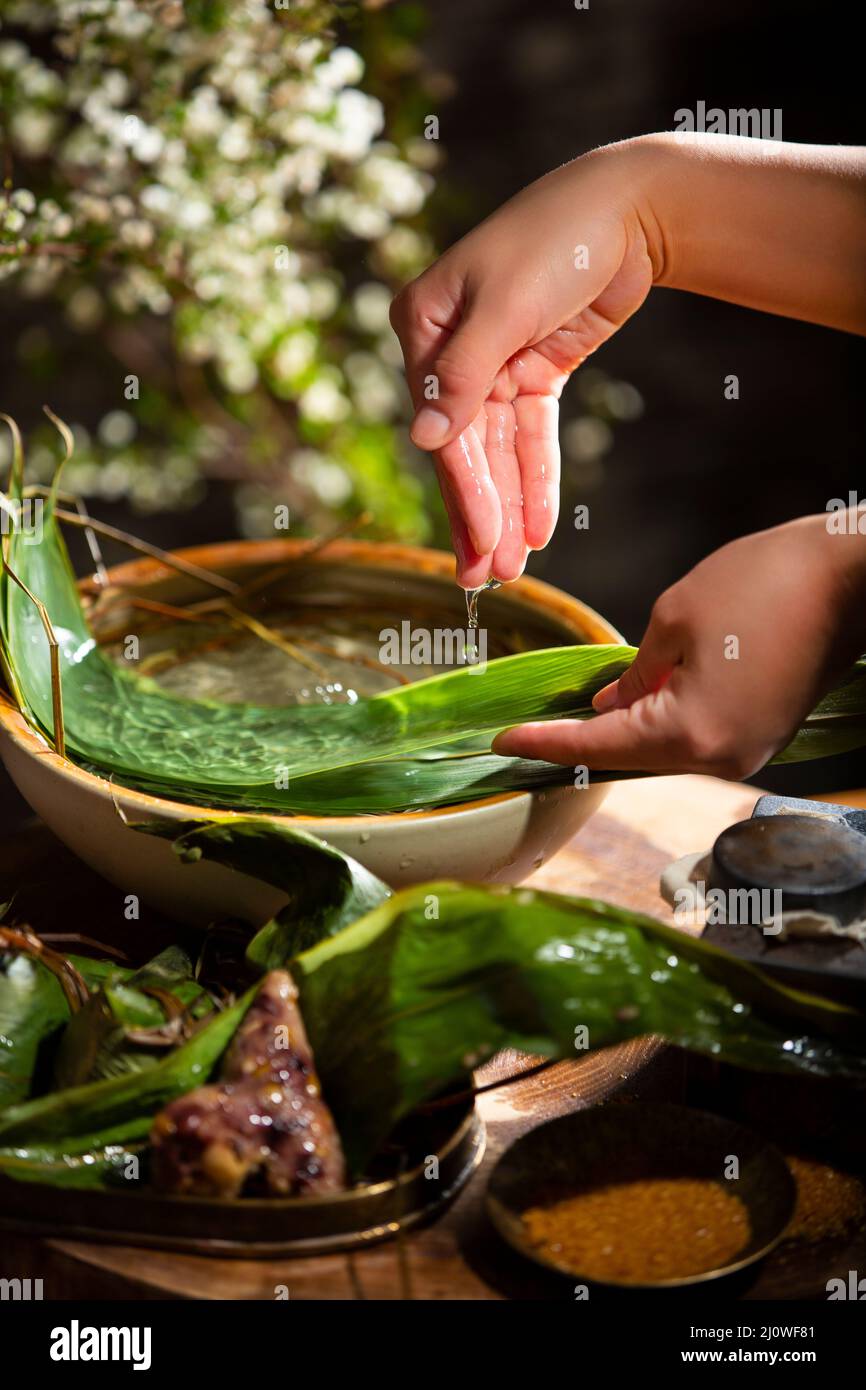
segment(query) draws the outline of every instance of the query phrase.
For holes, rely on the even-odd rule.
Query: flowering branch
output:
[[[393,529],[419,533],[423,524],[418,487],[401,465],[395,428],[405,420],[407,397],[386,310],[394,287],[420,269],[433,253],[421,223],[436,149],[420,132],[401,146],[386,137],[384,107],[360,87],[365,67],[357,51],[335,41],[333,25],[346,9],[327,0],[293,0],[289,12],[252,0],[181,5],[175,0],[12,0],[7,9],[15,37],[0,38],[0,102],[5,113],[5,202],[0,200],[0,277],[51,299],[80,331],[98,331],[105,346],[107,323],[151,322],[162,343],[162,322],[174,357],[172,394],[157,412],[178,435],[154,445],[154,458],[180,446],[195,475],[215,469],[218,452],[242,439],[261,476],[289,478],[315,525],[315,509],[366,505],[375,490],[379,515],[391,508]],[[112,412],[107,444],[131,460],[139,427],[137,411],[124,403]],[[80,447],[77,466],[93,481],[95,451]],[[164,387],[143,378],[138,389],[151,395]],[[45,44],[46,16],[50,22],[55,56]],[[190,374],[203,384],[189,393]]]

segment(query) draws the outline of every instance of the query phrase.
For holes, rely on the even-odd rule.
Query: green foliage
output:
[[[0,1170],[21,1180],[52,1181],[64,1185],[101,1186],[126,1159],[129,1153],[146,1140],[154,1117],[163,1106],[208,1080],[241,1021],[252,998],[251,992],[214,1017],[189,1040],[147,1069],[132,1068],[110,1078],[62,1090],[12,1106],[0,1112]]]
[[[58,1039],[70,1016],[70,1007],[58,978],[43,962],[26,954],[4,949],[0,940],[0,1110],[31,1095],[41,1050]],[[109,963],[72,956],[70,961],[89,987],[95,989],[110,976],[120,981],[128,972]]]
[[[84,1006],[74,1013],[63,1031],[55,1066],[56,1085],[63,1089],[154,1065],[165,1053],[165,1046],[182,1035],[171,1032],[171,1017],[177,1010],[177,1017],[188,1017],[190,1026],[210,1011],[210,1002],[204,990],[194,981],[190,960],[181,949],[172,946],[137,971],[114,972],[92,993]]]
[[[149,823],[136,826],[138,830],[171,840],[176,854],[186,863],[203,858],[221,863],[284,891],[290,899],[273,920],[260,930],[250,944],[246,958],[257,970],[266,971],[280,966],[307,947],[335,933],[384,901],[391,890],[364,866],[309,833],[274,820],[233,817],[223,822]]]
[[[431,1096],[466,1079],[466,1073],[506,1046],[548,1056],[573,1056],[644,1034],[656,1034],[690,1049],[752,1069],[866,1078],[866,1022],[853,1011],[782,988],[739,960],[639,914],[594,900],[514,889],[431,882],[398,893],[361,921],[299,956],[292,966],[323,1089],[333,1110],[350,1163],[359,1171],[400,1118]]]
[[[518,889],[433,882],[393,894],[345,855],[286,825],[263,819],[181,827],[175,848],[186,859],[203,855],[286,889],[289,906],[251,941],[247,957],[261,972],[286,964],[293,973],[325,1098],[332,1109],[352,1171],[359,1176],[392,1128],[418,1105],[452,1086],[468,1085],[471,1071],[503,1046],[564,1058],[650,1032],[735,1065],[774,1072],[866,1080],[866,1020],[854,1010],[779,985],[749,965],[648,917],[596,901]],[[212,1078],[254,992],[250,991],[163,1060],[142,1070],[125,1047],[115,1051],[116,1075],[0,1110],[0,1171],[18,1179],[103,1187],[145,1143],[156,1113],[172,1099]],[[303,941],[316,943],[296,954]]]
[[[429,470],[416,477],[402,430],[408,402],[386,308],[393,290],[433,255],[424,220],[437,146],[423,139],[424,79],[413,44],[419,20],[394,5],[377,14],[326,0],[292,0],[290,6],[84,0],[14,0],[5,6],[0,48],[0,97],[11,182],[0,204],[0,272],[19,318],[32,297],[50,302],[50,329],[34,326],[20,336],[20,364],[37,378],[70,378],[103,418],[76,424],[78,452],[67,481],[78,492],[113,499],[125,495],[141,510],[193,506],[208,475],[237,478],[241,525],[249,534],[273,532],[273,506],[289,505],[293,527],[321,530],[333,517],[372,507],[379,532],[422,540],[428,533]],[[47,468],[47,448],[37,435],[34,462]]]

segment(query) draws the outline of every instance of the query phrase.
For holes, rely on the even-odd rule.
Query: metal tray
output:
[[[354,1250],[394,1237],[397,1233],[433,1219],[466,1184],[483,1157],[486,1131],[471,1101],[411,1117],[379,1160],[372,1180],[339,1195],[316,1198],[215,1200],[112,1190],[77,1190],[0,1178],[0,1228],[38,1235],[238,1258],[310,1255]],[[438,1160],[438,1178],[426,1176],[433,1156]]]

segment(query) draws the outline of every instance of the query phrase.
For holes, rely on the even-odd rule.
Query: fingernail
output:
[[[618,699],[618,682],[615,681],[596,693],[592,700],[592,707],[598,713],[609,712],[617,707]]]
[[[444,440],[450,428],[451,423],[446,414],[430,407],[423,407],[416,416],[411,427],[410,434],[413,441],[418,447],[426,450],[438,447]]]
[[[509,756],[511,747],[515,740],[511,737],[515,730],[506,730],[497,735],[491,745],[491,750],[495,753],[501,756]]]

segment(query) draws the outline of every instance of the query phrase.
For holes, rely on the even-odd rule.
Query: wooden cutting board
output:
[[[430,1299],[571,1298],[569,1286],[528,1265],[500,1243],[483,1214],[483,1195],[490,1170],[502,1151],[522,1133],[544,1120],[607,1098],[636,1096],[706,1104],[740,1086],[724,1068],[696,1061],[654,1039],[643,1039],[579,1059],[558,1063],[478,1098],[487,1131],[487,1151],[480,1169],[450,1209],[431,1226],[357,1254],[259,1261],[180,1255],[133,1248],[5,1235],[0,1256],[0,1275],[42,1277],[46,1297],[81,1299],[201,1298],[216,1299]],[[671,913],[658,895],[659,872],[671,859],[709,846],[724,827],[750,815],[758,794],[754,789],[703,777],[687,776],[614,783],[603,807],[558,856],[529,880],[536,888],[594,896],[671,920]],[[0,852],[0,883],[15,857],[17,875],[28,875],[34,899],[44,898],[39,929],[49,930],[52,911],[68,931],[70,905],[77,910],[83,932],[98,937],[100,914],[114,909],[114,891],[68,859],[40,826]],[[822,1297],[826,1280],[841,1268],[862,1268],[866,1253],[861,1236],[841,1250],[785,1245],[733,1291],[738,1297]],[[477,1073],[480,1085],[529,1069],[538,1059],[505,1052]],[[743,1081],[745,1102],[758,1115],[766,1110],[770,1096],[784,1093],[777,1078]],[[69,884],[58,908],[58,882]],[[828,799],[850,800],[844,792]]]

